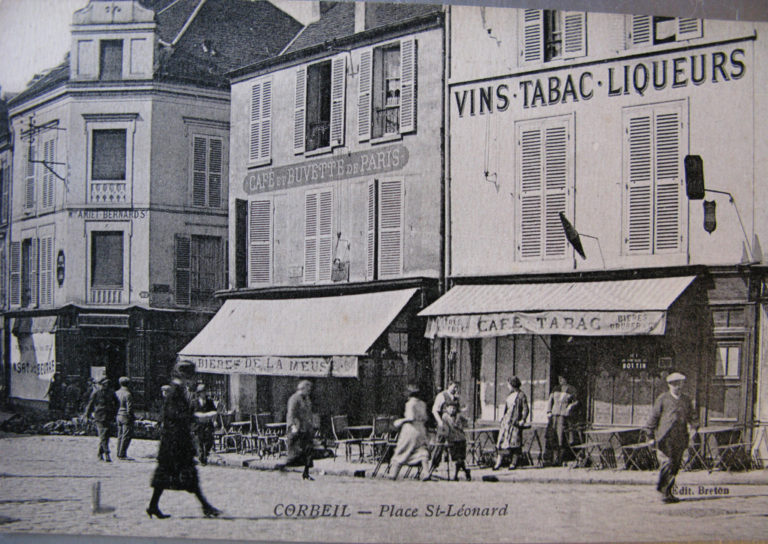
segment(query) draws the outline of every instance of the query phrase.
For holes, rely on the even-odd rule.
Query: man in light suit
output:
[[[682,393],[682,388],[685,382],[686,378],[683,374],[675,372],[667,376],[666,380],[668,384],[669,391],[662,393],[655,402],[647,425],[652,444],[655,443],[662,456],[663,463],[660,470],[657,489],[662,495],[662,501],[666,503],[680,502],[672,493],[676,475],[681,468],[682,458],[689,444],[689,428],[693,437],[697,433],[698,419],[691,400],[688,396]]]
[[[118,445],[117,448],[117,458],[123,460],[130,460],[127,456],[127,451],[131,441],[133,433],[134,415],[132,400],[132,395],[128,387],[130,383],[130,379],[125,376],[119,378],[120,388],[115,392],[118,402],[118,408],[116,417]]]

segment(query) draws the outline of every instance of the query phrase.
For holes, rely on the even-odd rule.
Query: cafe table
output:
[[[479,426],[465,429],[464,432],[467,439],[467,463],[471,465],[480,466],[484,464],[484,456],[489,455],[495,456],[497,452],[496,445],[496,440],[499,430],[497,426]]]
[[[688,449],[688,458],[684,465],[685,470],[693,470],[699,468],[703,468],[710,471],[716,468],[723,468],[727,470],[744,467],[746,454],[741,450],[745,450],[745,444],[741,444],[741,429],[736,426],[721,425],[717,426],[708,426],[699,428]]]
[[[614,426],[610,427],[596,427],[584,430],[584,444],[575,448],[580,453],[579,466],[586,466],[588,460],[592,465],[598,468],[616,468],[617,464],[616,460],[621,457],[622,446],[638,442],[642,435],[643,429],[639,427],[625,427]]]
[[[355,426],[347,426],[347,429],[354,438],[366,438],[370,436],[373,429],[373,425],[359,425]]]

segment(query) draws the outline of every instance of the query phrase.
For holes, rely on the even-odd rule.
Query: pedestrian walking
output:
[[[438,428],[442,425],[442,420],[443,410],[446,404],[454,401],[458,402],[459,382],[457,381],[451,381],[446,389],[438,393],[435,398],[432,408],[432,414],[437,424]]]
[[[681,391],[687,377],[681,373],[673,372],[667,376],[668,391],[661,394],[656,400],[647,424],[649,434],[652,444],[655,444],[660,455],[662,463],[657,484],[657,489],[662,495],[662,501],[666,503],[680,502],[678,498],[674,496],[673,491],[676,476],[680,469],[683,455],[688,447],[690,438],[695,437],[698,427],[698,418],[690,398]]]
[[[213,422],[217,414],[216,406],[213,401],[207,394],[206,385],[201,383],[197,385],[194,401],[194,405],[195,421],[193,426],[195,435],[197,454],[199,460],[202,465],[207,465],[208,456],[214,444],[214,426]]]
[[[133,434],[133,428],[135,417],[133,407],[132,394],[129,389],[130,379],[125,376],[119,378],[120,388],[115,392],[118,402],[118,406],[116,419],[118,444],[117,453],[117,458],[123,460],[128,460],[127,453]]]
[[[437,436],[439,441],[448,445],[450,456],[455,464],[455,471],[454,480],[458,482],[459,476],[459,471],[463,471],[467,480],[471,481],[471,475],[470,471],[466,466],[466,458],[467,440],[463,430],[467,424],[467,420],[463,415],[459,413],[459,404],[457,400],[445,404],[443,408],[442,423],[438,430]],[[438,458],[433,458],[433,468],[439,460]]]
[[[521,382],[518,377],[512,376],[506,381],[510,392],[506,399],[503,413],[500,424],[500,431],[497,442],[497,456],[492,470],[499,470],[507,458],[509,458],[509,469],[514,471],[519,460],[523,439],[523,430],[530,411],[526,395],[520,390]]]
[[[99,439],[98,458],[106,462],[111,462],[110,453],[109,442],[111,427],[116,415],[118,402],[114,392],[110,388],[110,380],[105,377],[97,382],[94,390],[90,397],[85,409],[84,418],[92,417],[96,425]]]
[[[183,490],[194,494],[200,503],[205,517],[218,517],[222,512],[211,505],[202,493],[194,460],[195,452],[191,429],[194,416],[187,389],[191,384],[195,374],[195,364],[189,361],[179,361],[172,370],[171,382],[163,404],[162,426],[157,458],[157,465],[151,483],[153,494],[149,505],[146,511],[148,516],[163,519],[170,517],[159,509],[159,500],[164,490]]]
[[[423,481],[429,479],[429,473],[430,465],[425,424],[427,420],[427,412],[426,403],[419,398],[419,387],[410,384],[407,389],[408,399],[405,404],[404,417],[396,420],[393,425],[399,429],[398,440],[391,461],[393,469],[393,480],[396,479],[402,465],[421,465],[421,472]]]
[[[78,377],[71,377],[67,380],[67,384],[64,391],[65,407],[65,414],[67,418],[73,418],[77,416],[81,410],[79,405],[82,394],[81,390],[78,384]]]
[[[302,479],[313,480],[309,473],[309,469],[313,466],[314,435],[315,429],[310,396],[313,384],[307,380],[303,380],[298,383],[296,392],[292,394],[287,403],[286,428],[287,436],[287,460],[278,468],[282,469],[289,466],[303,466]]]
[[[548,443],[553,451],[552,462],[556,467],[563,462],[563,455],[570,442],[569,427],[575,408],[578,404],[576,388],[569,384],[565,376],[561,375],[557,377],[559,384],[551,393],[548,399],[547,410],[547,415],[549,419],[547,433],[549,438]]]

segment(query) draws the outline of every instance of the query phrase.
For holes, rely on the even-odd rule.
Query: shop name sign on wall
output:
[[[304,186],[374,174],[380,174],[400,170],[408,163],[409,155],[408,149],[402,145],[394,145],[375,149],[302,162],[302,163],[252,171],[245,176],[243,183],[243,191],[249,195],[289,188]]]
[[[665,311],[618,312],[546,311],[533,313],[515,312],[487,314],[440,316],[431,318],[427,326],[426,337],[477,338],[502,336],[514,334],[566,335],[579,336],[650,335],[664,335],[666,318]]]
[[[148,213],[148,209],[93,209],[86,208],[82,209],[69,209],[69,217],[74,217],[79,219],[98,220],[106,221],[107,220],[119,220],[142,219],[146,218]]]
[[[641,96],[666,89],[701,85],[708,82],[715,84],[740,79],[746,74],[745,49],[737,48],[729,52],[723,51],[682,56],[665,59],[644,60],[612,66],[600,67],[600,72],[590,70],[533,78],[521,78],[515,82],[485,85],[480,87],[453,91],[453,102],[459,117],[489,114],[507,111],[514,100],[526,109],[590,100],[600,93],[612,97],[631,95]]]
[[[184,357],[195,362],[198,372],[220,374],[239,374],[285,376],[306,377],[357,377],[358,371],[358,358],[353,356],[313,357],[287,357],[265,356],[238,357],[196,356]]]

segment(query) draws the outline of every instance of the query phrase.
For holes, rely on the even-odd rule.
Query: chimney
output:
[[[354,32],[357,33],[364,31],[366,28],[366,2],[356,1],[355,4],[355,11]]]
[[[305,26],[318,21],[321,15],[320,4],[319,0],[310,0],[312,1],[303,0],[299,1],[295,0],[269,0],[272,4],[298,21]]]

